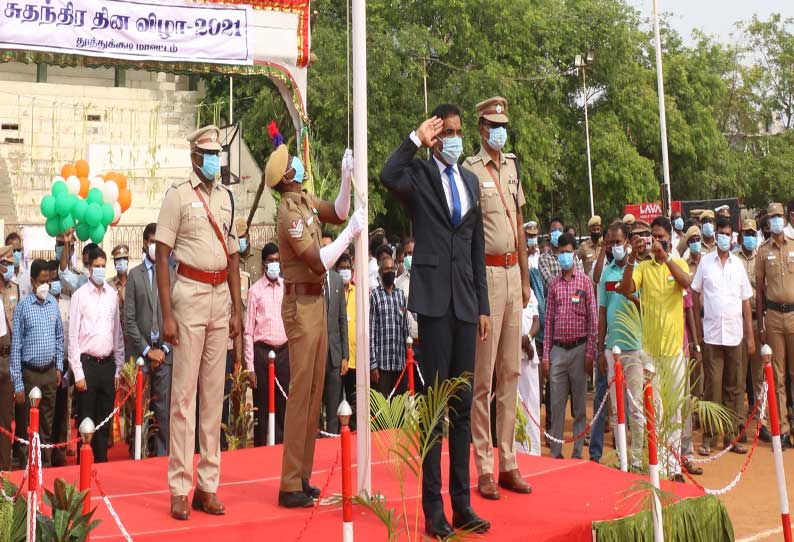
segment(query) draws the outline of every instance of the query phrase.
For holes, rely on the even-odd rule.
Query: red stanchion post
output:
[[[87,491],[85,499],[83,503],[83,514],[90,512],[91,490],[91,473],[93,466],[94,458],[91,443],[95,430],[95,423],[89,418],[84,418],[79,426],[79,430],[82,440],[82,445],[80,449],[80,468],[79,479],[80,483],[79,488],[80,492]]]
[[[413,346],[413,340],[409,335],[406,340],[407,346],[407,361],[406,359],[409,393],[412,397],[415,393],[415,375],[414,366],[415,362],[414,358],[412,344]]]
[[[658,455],[657,436],[655,424],[655,420],[654,397],[652,384],[650,378],[647,377],[644,388],[644,399],[649,465],[649,473],[651,483],[657,492],[660,488],[660,475],[658,461]],[[664,542],[661,502],[657,493],[654,493],[652,514],[653,518],[654,538],[654,542]]]
[[[767,386],[767,402],[769,413],[769,421],[772,438],[773,451],[778,491],[783,532],[785,542],[792,542],[792,535],[789,510],[784,466],[783,461],[779,419],[779,413],[777,401],[777,393],[771,361],[772,351],[768,344],[761,347],[761,354],[764,365],[765,378]]]
[[[40,456],[41,451],[38,444],[39,422],[39,406],[42,396],[40,389],[35,387],[29,392],[30,410],[29,414],[28,435],[29,444],[28,449],[28,478],[27,509],[26,540],[29,542],[36,539],[36,515],[38,511],[39,474]]]
[[[349,421],[352,414],[352,409],[346,400],[343,400],[339,407],[337,412],[340,422],[341,427],[340,431],[341,443],[342,467],[342,486],[343,508],[343,542],[353,542],[354,537],[353,524],[353,513],[352,460],[352,438],[349,426]]]
[[[275,445],[275,360],[276,356],[274,351],[271,350],[268,355],[268,422],[267,445],[271,446]]]
[[[614,363],[615,379],[615,390],[617,417],[617,425],[616,432],[617,442],[620,464],[620,469],[624,472],[628,472],[628,463],[626,439],[626,425],[624,395],[624,377],[621,363],[619,357],[621,353],[621,349],[616,345],[612,349]]]
[[[143,379],[144,381],[143,369],[144,361],[142,357],[139,357],[136,362],[137,367],[136,382],[136,412],[134,450],[134,460],[140,460],[142,456],[142,432],[143,410]]]

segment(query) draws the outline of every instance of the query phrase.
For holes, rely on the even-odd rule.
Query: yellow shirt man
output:
[[[635,289],[639,292],[642,310],[643,346],[646,353],[657,358],[670,358],[680,356],[682,348],[684,334],[683,307],[684,290],[675,280],[667,264],[658,262],[652,258],[638,263],[633,275]],[[674,258],[669,264],[678,266],[688,274],[689,270],[687,263],[679,258]]]

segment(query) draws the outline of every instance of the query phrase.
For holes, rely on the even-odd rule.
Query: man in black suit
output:
[[[422,370],[428,384],[473,372],[477,337],[484,341],[489,331],[489,308],[485,270],[484,237],[478,178],[457,165],[462,149],[462,133],[460,113],[457,106],[446,104],[437,107],[432,114],[389,158],[381,173],[381,182],[401,203],[411,218],[415,238],[408,310],[418,314],[419,337],[423,345]],[[482,533],[491,527],[471,509],[469,468],[471,435],[470,424],[471,388],[458,393],[449,404],[450,495],[453,511],[452,525]],[[440,440],[441,428],[437,427],[439,442],[427,454],[423,466],[422,501],[428,534],[442,538],[455,534],[444,515],[441,495]],[[427,160],[414,158],[422,146],[433,149],[433,155]]]
[[[342,398],[342,367],[349,359],[349,349],[347,315],[347,304],[344,285],[342,278],[335,270],[329,270],[324,288],[325,293],[328,328],[328,354],[324,390],[324,404],[326,412],[326,432],[338,435],[340,428],[337,411]],[[331,245],[332,240],[330,235],[324,233],[321,242],[323,246]]]

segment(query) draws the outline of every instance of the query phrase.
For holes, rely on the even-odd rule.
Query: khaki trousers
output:
[[[753,323],[753,329],[756,347],[756,353],[752,356],[748,356],[747,346],[744,340],[741,345],[741,365],[739,375],[739,391],[740,395],[738,416],[740,424],[744,424],[747,420],[750,405],[743,399],[746,386],[746,379],[749,365],[751,376],[752,387],[756,401],[761,400],[764,379],[763,364],[760,354],[761,344],[756,320],[754,318]]]
[[[794,382],[794,312],[784,313],[768,309],[765,322],[767,335],[767,341],[772,351],[772,363],[775,375],[775,384],[777,391],[781,435],[787,435],[790,431],[790,424],[787,416],[786,399],[786,374]]]
[[[738,414],[739,404],[743,400],[743,395],[740,390],[744,390],[744,386],[739,384],[745,380],[739,376],[741,361],[740,362],[742,345],[729,346],[706,344],[706,348],[709,352],[709,363],[705,366],[707,387],[705,391],[705,396],[708,401],[721,404],[731,410],[735,418]],[[724,436],[726,439],[735,435],[735,422]],[[704,431],[704,441],[710,435],[708,431]]]
[[[478,475],[492,474],[494,469],[490,424],[491,396],[494,372],[496,373],[496,431],[500,473],[516,469],[515,454],[515,429],[518,383],[520,372],[520,357],[522,305],[522,297],[520,269],[517,264],[509,268],[486,266],[491,328],[486,342],[477,341],[474,375],[471,429]]]
[[[289,346],[290,381],[286,408],[280,491],[293,492],[302,490],[302,479],[309,479],[312,472],[316,438],[322,401],[327,355],[327,317],[323,296],[293,295],[284,295],[282,306],[282,316]]]
[[[214,287],[178,276],[172,291],[173,314],[178,326],[179,344],[173,346],[173,362],[170,423],[170,446],[168,466],[169,487],[172,495],[185,497],[193,487],[193,459],[195,443],[196,408],[197,386],[199,397],[199,436],[200,454],[197,487],[206,492],[215,493],[218,487],[221,457],[220,450],[221,419],[224,390],[226,347],[229,333],[230,307],[228,286],[224,284]]]

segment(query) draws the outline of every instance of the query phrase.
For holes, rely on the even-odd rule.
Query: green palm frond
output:
[[[400,526],[402,523],[402,517],[392,509],[386,507],[385,503],[386,501],[385,497],[380,493],[370,496],[364,491],[362,495],[353,496],[353,503],[364,507],[371,512],[383,523],[387,530],[388,542],[396,542],[401,533]]]

